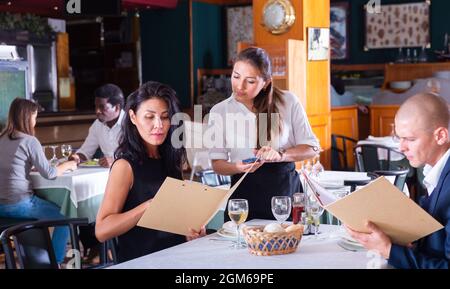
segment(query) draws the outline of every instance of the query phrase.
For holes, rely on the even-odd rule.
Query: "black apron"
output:
[[[233,199],[247,199],[249,206],[249,212],[247,220],[256,219],[274,219],[271,209],[271,198],[274,196],[291,196],[296,192],[302,192],[301,183],[293,162],[284,163],[265,163],[253,173],[249,173],[235,191],[230,198]],[[231,187],[240,179],[243,174],[231,175]],[[226,208],[224,217],[225,221],[230,220],[228,214],[228,208]]]

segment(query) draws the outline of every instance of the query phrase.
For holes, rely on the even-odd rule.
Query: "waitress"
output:
[[[246,171],[250,172],[231,197],[248,199],[249,205],[249,211],[248,220],[257,218],[262,219],[273,219],[271,208],[271,196],[281,195],[290,196],[294,193],[302,191],[300,180],[295,168],[295,162],[311,158],[319,153],[319,143],[312,130],[305,112],[296,95],[273,86],[271,64],[267,52],[262,48],[251,47],[240,52],[234,64],[231,81],[233,93],[229,98],[215,105],[211,110],[209,121],[210,128],[214,131],[214,143],[210,151],[210,157],[214,171],[222,175],[231,175],[231,186],[235,184]],[[243,161],[256,156],[260,160],[254,164]],[[224,219],[229,220],[227,212]]]

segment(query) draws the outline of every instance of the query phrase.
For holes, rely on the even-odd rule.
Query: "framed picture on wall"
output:
[[[330,28],[318,28],[308,27],[308,61],[312,61],[329,60],[329,49],[330,37],[329,39],[330,32]]]
[[[410,47],[430,47],[430,1],[424,2],[420,2],[400,4],[381,5],[381,13],[375,13],[369,9],[365,9],[366,31],[365,46],[365,50],[372,49],[387,48]]]
[[[237,54],[237,43],[242,42],[253,43],[253,11],[252,6],[238,6],[236,7],[229,7],[226,9],[227,25],[227,47],[228,55],[227,59],[228,65],[232,65]]]
[[[349,2],[332,2],[330,5],[330,50],[331,59],[347,59],[349,55],[349,11]]]

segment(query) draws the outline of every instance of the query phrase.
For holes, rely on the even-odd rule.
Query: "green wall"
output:
[[[399,49],[380,49],[370,50],[366,52],[363,50],[365,38],[365,28],[363,7],[369,0],[360,0],[342,1],[331,1],[334,2],[350,2],[350,21],[349,25],[350,29],[349,34],[350,39],[349,43],[350,47],[350,59],[338,61],[337,60],[332,62],[342,64],[346,63],[350,64],[363,63],[384,63],[394,61],[395,57]],[[431,48],[426,50],[430,59],[434,60],[433,50],[443,50],[444,36],[446,32],[450,34],[450,0],[431,0],[431,18],[430,22]],[[410,0],[382,0],[380,4],[393,4],[419,2],[424,1]]]
[[[189,67],[190,63],[189,42],[189,7],[188,1],[180,1],[176,9],[168,9],[148,10],[140,12],[142,51],[142,65],[143,81],[155,80],[168,84],[174,88],[177,92],[183,107],[190,107],[190,94]],[[198,68],[221,68],[226,67],[226,29],[223,24],[225,22],[224,6],[193,2],[192,8],[193,44],[193,64],[195,95],[197,95],[196,88],[197,79],[196,74]]]
[[[227,57],[226,28],[226,18],[224,6],[208,4],[199,2],[193,2],[193,9],[192,13],[193,25],[193,37],[194,73],[195,95],[198,94],[196,85],[197,81],[197,68],[206,68],[210,69],[215,68],[222,68],[227,67],[226,61]]]
[[[169,85],[176,90],[182,106],[185,107],[190,107],[190,98],[189,63],[190,59],[189,44],[189,7],[187,1],[179,1],[176,9],[166,9],[144,10],[140,11],[141,39],[142,61],[142,77],[144,82],[149,80],[158,81]]]

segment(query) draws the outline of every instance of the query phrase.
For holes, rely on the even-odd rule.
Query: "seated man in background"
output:
[[[105,84],[95,90],[94,94],[95,98],[95,111],[98,119],[91,125],[87,138],[79,150],[68,158],[79,162],[91,159],[99,147],[104,156],[99,160],[99,164],[104,167],[110,167],[114,160],[114,153],[118,146],[119,140],[122,133],[122,120],[125,115],[123,110],[124,102],[124,97],[121,89],[117,86],[113,84]],[[92,263],[98,257],[100,244],[95,236],[95,224],[91,224],[87,226],[80,227],[80,239],[83,245],[86,257],[85,260],[86,263]]]
[[[374,224],[368,221],[367,227],[370,233],[357,232],[347,227],[348,232],[367,249],[376,251],[383,257],[387,259],[389,264],[397,268],[449,268],[450,254],[450,159],[449,123],[450,119],[448,106],[444,99],[431,93],[423,93],[411,97],[402,104],[395,117],[395,132],[400,142],[400,150],[405,154],[411,165],[416,168],[425,165],[424,172],[425,176],[424,183],[429,193],[420,200],[420,206],[445,227],[417,241],[407,247],[392,243],[389,237]]]
[[[98,119],[91,125],[87,138],[79,150],[69,158],[78,162],[89,160],[93,157],[99,147],[104,156],[99,160],[99,164],[104,167],[110,167],[114,159],[114,152],[118,146],[119,139],[122,131],[122,120],[124,116],[123,105],[124,107],[124,97],[121,89],[117,86],[113,84],[105,84],[95,90],[94,94],[95,98],[95,111]]]

